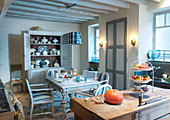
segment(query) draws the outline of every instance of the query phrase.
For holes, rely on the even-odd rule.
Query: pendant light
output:
[[[83,44],[82,43],[82,39],[81,34],[80,32],[69,32],[65,34],[63,34],[63,44],[79,45]],[[65,4],[67,9],[68,9],[76,5],[77,4],[70,4],[72,5]],[[68,20],[68,25],[69,23],[69,18]],[[74,23],[75,25],[75,22]]]

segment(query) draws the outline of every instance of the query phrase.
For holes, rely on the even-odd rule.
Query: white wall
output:
[[[80,67],[80,72],[82,75],[83,70],[87,69],[89,67],[88,58],[88,26],[91,25],[98,23],[98,20],[93,20],[95,21],[91,21],[83,23],[80,25],[80,29],[82,36],[83,44],[79,47],[81,47],[80,52],[80,63],[81,69]]]
[[[160,0],[160,2],[155,2],[151,0],[149,0],[148,3],[148,11],[157,12],[164,10],[170,9],[170,0]]]
[[[138,5],[130,5],[130,8],[126,10],[119,10],[119,12],[112,13],[108,14],[101,14],[99,20],[99,32],[100,40],[103,40],[104,42],[104,44],[102,48],[100,48],[100,58],[99,71],[101,72],[105,72],[106,64],[106,45],[106,22],[112,21],[118,19],[127,17],[127,88],[129,85],[129,77],[128,79],[129,68],[130,64],[135,60],[138,54],[138,48],[139,26],[139,12]],[[137,40],[137,43],[135,47],[132,46],[130,41],[134,36]]]
[[[4,18],[1,24],[0,25],[0,61],[2,65],[1,67],[0,65],[0,77],[3,81],[4,82],[8,82],[10,78],[9,67],[9,56],[8,39],[9,41],[8,35],[10,34],[17,35],[21,35],[21,31],[25,31],[32,27],[33,26],[39,26],[45,31],[52,31],[65,33],[71,31],[80,31],[80,25],[78,24],[72,24],[64,23],[54,22],[40,21],[26,20],[12,19]],[[77,51],[79,51],[79,48],[76,48]],[[77,59],[80,59],[80,57],[77,57]]]
[[[152,45],[153,41],[153,13],[147,11],[147,6],[145,5],[141,5],[143,4],[139,5],[139,44],[138,53],[142,55],[147,55],[147,53],[151,48],[152,50],[153,43]]]

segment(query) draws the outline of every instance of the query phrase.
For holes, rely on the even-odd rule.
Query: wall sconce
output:
[[[103,41],[100,41],[99,46],[102,47],[103,47]]]
[[[134,47],[136,43],[136,39],[134,37],[131,41],[131,43]]]

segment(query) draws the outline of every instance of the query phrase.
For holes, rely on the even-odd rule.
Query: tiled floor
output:
[[[33,116],[33,120],[58,120],[56,119],[60,120],[64,119],[58,116],[62,114],[62,109],[63,111],[62,107],[64,107],[63,104],[62,106],[60,102],[57,102],[63,99],[62,98],[58,96],[62,96],[57,92],[55,92],[54,95],[54,100],[55,102],[54,107],[55,113],[54,117],[52,117],[49,115]],[[27,92],[26,94],[22,93],[15,93],[15,97],[19,99],[22,103],[23,107],[26,120],[29,120],[29,112],[30,108],[28,107],[30,107],[29,102],[29,95]],[[32,112],[38,112],[42,111],[51,110],[51,105],[42,105],[39,107],[40,106],[35,107],[34,111]],[[66,120],[74,120],[74,116],[73,112],[71,112],[67,114]],[[66,108],[69,108],[69,104],[66,104],[68,105],[64,105],[68,107]]]

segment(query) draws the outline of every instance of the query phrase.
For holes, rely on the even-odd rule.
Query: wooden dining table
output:
[[[102,81],[98,81],[95,79],[91,78],[86,81],[85,82],[84,77],[80,77],[80,79],[83,81],[79,82],[75,79],[77,78],[75,77],[71,79],[65,78],[60,78],[56,79],[55,77],[46,77],[46,80],[49,84],[51,86],[57,90],[62,94],[63,98],[63,102],[67,101],[66,100],[67,95],[74,94],[76,92],[81,92],[90,90],[95,89],[99,87],[101,85]]]
[[[67,110],[66,105],[68,101],[66,100],[67,96],[72,97],[71,95],[75,93],[76,92],[80,92],[96,89],[102,84],[102,81],[97,81],[97,80],[92,78],[88,79],[85,81],[84,77],[80,77],[80,79],[83,81],[79,82],[76,79],[76,77],[71,78],[73,79],[64,78],[60,78],[56,79],[55,77],[46,77],[46,81],[50,84],[49,85],[58,91],[62,94],[63,100],[61,101],[62,105],[61,106],[63,109],[63,111],[61,115],[60,116],[66,115],[69,110],[70,112],[70,109],[68,109]]]
[[[106,102],[103,104],[97,104],[93,101],[91,101],[91,98],[88,98],[88,100],[85,100],[85,98],[72,98],[70,103],[70,107],[73,112],[74,112],[75,118],[77,120],[152,120],[168,114],[170,119],[170,89],[166,89],[155,87],[153,87],[153,92],[151,91],[145,94],[146,96],[150,96],[145,98],[144,97],[143,101],[153,101],[153,102],[146,104],[141,105],[143,106],[137,106],[139,105],[139,101],[137,97],[134,97],[135,93],[128,91],[122,91],[122,92],[124,95],[124,99],[122,103],[118,105],[114,105],[106,103]],[[104,100],[104,96],[102,95],[98,95],[100,96],[96,96],[92,97],[93,99],[97,97],[98,97],[103,100]],[[154,100],[158,99],[159,98],[163,98],[159,100],[158,100],[154,102]]]

